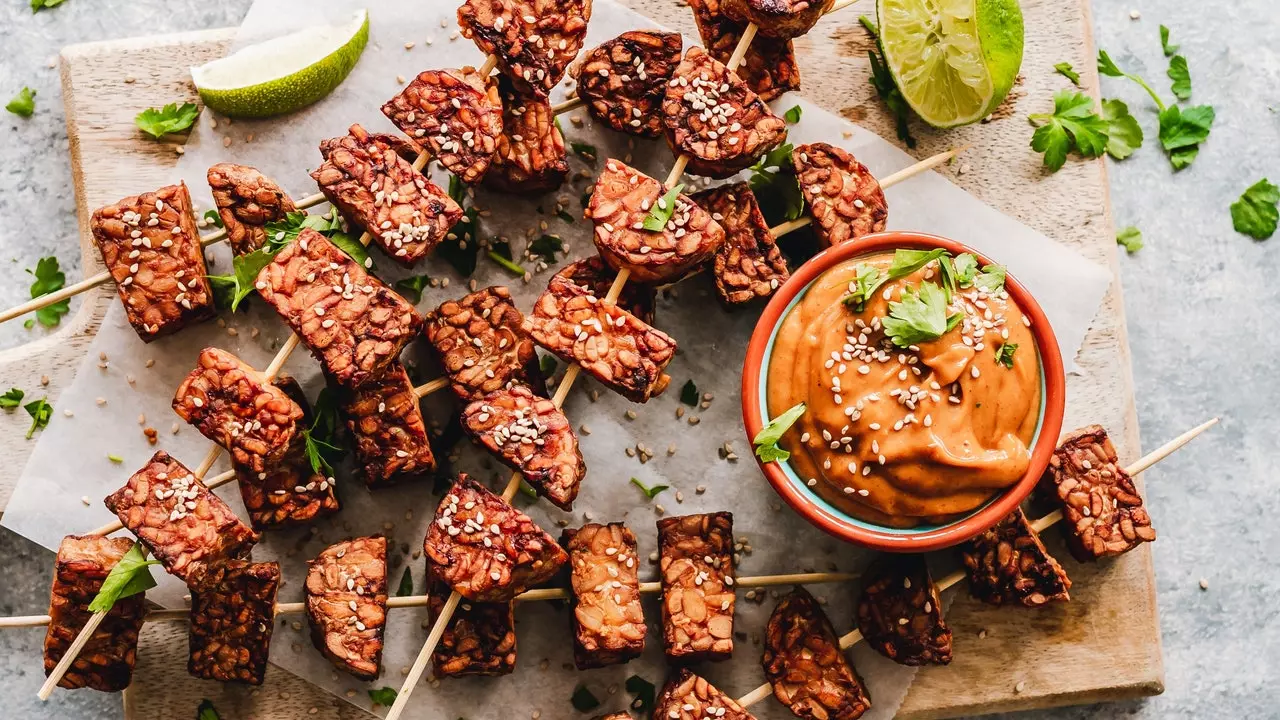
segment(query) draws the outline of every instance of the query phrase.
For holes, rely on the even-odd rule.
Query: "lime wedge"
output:
[[[332,92],[347,76],[356,64],[368,41],[369,23],[367,9],[356,12],[350,21],[337,25],[312,27],[243,48],[231,55],[191,69],[192,78],[204,103],[214,111],[233,117],[265,117],[289,113],[315,102]]]
[[[1008,94],[1020,69],[1023,52],[1023,18],[1017,0],[877,0],[881,45],[886,63],[904,97],[916,113],[931,126],[947,128],[976,122],[994,111]]]

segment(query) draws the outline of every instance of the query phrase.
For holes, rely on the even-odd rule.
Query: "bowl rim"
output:
[[[827,511],[793,485],[777,462],[764,463],[752,454],[771,485],[784,501],[813,525],[835,537],[860,546],[891,552],[924,552],[953,546],[985,531],[1015,510],[1031,493],[1048,466],[1062,428],[1065,411],[1065,374],[1061,352],[1049,320],[1033,295],[1011,274],[1007,274],[1005,288],[1031,322],[1030,328],[1036,343],[1044,386],[1041,423],[1027,471],[1020,480],[965,517],[920,532],[880,531],[849,522],[847,514]],[[962,243],[936,235],[911,231],[884,231],[824,249],[801,265],[773,296],[761,314],[747,346],[741,386],[743,417],[748,446],[763,426],[761,379],[767,372],[762,362],[777,328],[796,297],[832,266],[854,257],[900,249],[926,249],[943,248],[955,255],[971,252],[983,265],[992,263],[988,256]]]

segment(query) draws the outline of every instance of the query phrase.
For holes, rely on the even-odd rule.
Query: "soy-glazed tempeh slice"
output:
[[[332,544],[310,562],[305,584],[307,616],[314,646],[339,669],[363,680],[376,680],[380,667],[388,598],[387,593],[386,537],[375,535]]]
[[[353,439],[358,468],[368,487],[373,488],[421,478],[433,472],[437,465],[428,437],[419,401],[405,367],[397,360],[389,365],[379,376],[343,393],[342,411]]]
[[[514,602],[481,602],[462,600],[448,623],[432,656],[432,670],[435,677],[458,677],[474,675],[488,676],[509,674],[515,669],[517,644],[514,622]],[[433,622],[439,616],[453,590],[439,577],[439,570],[428,559],[427,566],[427,585],[429,616]]]
[[[532,195],[552,190],[563,184],[568,172],[564,137],[556,123],[555,115],[547,99],[520,91],[507,77],[501,77],[498,82],[502,105],[503,131],[498,137],[491,166],[484,179],[486,186],[505,192]]]
[[[845,656],[831,622],[816,599],[803,587],[797,587],[778,603],[770,617],[765,631],[765,647],[762,664],[776,698],[790,709],[795,716],[804,720],[857,720],[872,706],[864,684]]]
[[[261,685],[264,680],[274,622],[275,603],[280,579],[280,568],[276,562],[254,563],[234,561],[228,564],[226,573],[219,584],[202,589],[193,589],[191,595],[188,672],[193,676],[205,679]]]
[[[663,594],[663,629],[665,652],[668,662],[678,664],[730,659],[733,648],[733,620],[735,601],[735,572],[733,552],[732,512],[718,512],[665,518],[658,521],[659,563]]]
[[[725,240],[717,251],[711,265],[718,294],[723,302],[730,305],[743,304],[756,299],[768,298],[790,277],[787,265],[762,214],[754,194],[746,183],[735,183],[717,187],[694,195],[693,200],[710,214],[725,232]]]
[[[815,143],[796,147],[791,155],[798,182],[813,221],[813,226],[821,242],[828,247],[886,229],[887,205],[881,186],[871,172],[844,149],[825,143]]]
[[[910,666],[950,664],[952,656],[952,633],[943,619],[938,590],[921,555],[894,554],[880,557],[870,565],[862,577],[863,589],[856,610],[858,628],[870,646],[883,655],[900,664]]]
[[[800,72],[791,40],[757,35],[750,44],[741,64],[735,72],[765,102],[770,102],[789,91],[800,89]],[[721,63],[728,63],[747,26],[724,15],[721,0],[690,0],[689,4],[692,9],[702,42],[708,53]]]
[[[686,668],[678,669],[668,680],[654,704],[653,720],[754,720],[753,716],[734,700],[707,681]]]
[[[753,23],[757,25],[760,34],[771,38],[791,39],[806,34],[831,7],[835,0],[724,0],[724,10],[732,18],[742,23]]]
[[[262,247],[267,240],[265,224],[273,222],[283,221],[288,214],[297,210],[293,200],[279,185],[253,167],[231,163],[218,163],[208,169],[207,178],[218,213],[227,234],[227,239],[236,255],[248,254]]]
[[[564,266],[553,276],[562,279],[580,287],[586,292],[598,298],[605,298],[616,278],[618,272],[607,265],[599,255],[587,257]],[[634,282],[629,282],[623,286],[617,301],[619,307],[647,324],[653,325],[657,296],[655,286]]]
[[[1000,605],[1017,602],[1027,607],[1038,607],[1053,601],[1068,601],[1071,582],[1061,565],[1049,554],[1039,536],[1030,525],[1020,508],[988,530],[957,547],[968,576],[968,588],[971,596],[989,604]]]
[[[582,61],[569,70],[578,82],[577,92],[591,114],[614,130],[642,137],[660,137],[663,131],[661,109],[667,82],[681,59],[682,39],[679,33],[655,31],[628,31],[586,52]]]
[[[428,70],[420,73],[398,94],[382,106],[382,112],[406,134],[427,147],[434,159],[465,183],[474,184],[484,176],[498,147],[498,138],[502,131],[502,108],[495,84],[487,82],[472,66],[460,69]]]
[[[546,98],[563,77],[570,62],[576,57],[584,42],[592,8],[592,0],[467,0],[456,12],[462,35],[474,41],[483,53],[495,56],[503,74],[517,83],[523,91]]]
[[[646,628],[641,600],[638,570],[640,562],[636,537],[623,523],[588,523],[578,530],[566,529],[562,535],[562,545],[568,550],[574,619],[574,656],[576,668],[583,670],[627,662],[643,653],[645,645]]]
[[[533,341],[522,327],[524,317],[512,300],[508,289],[499,285],[475,291],[457,300],[446,301],[427,316],[425,334],[439,356],[444,370],[456,395],[463,400],[474,400],[494,391],[518,384],[527,385],[540,394],[545,394],[545,385]]]

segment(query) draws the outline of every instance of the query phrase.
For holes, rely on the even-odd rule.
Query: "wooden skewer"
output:
[[[1147,454],[1126,469],[1129,475],[1136,476],[1179,449],[1198,436],[1219,422],[1219,418],[1215,417],[1198,426],[1174,438],[1155,450]],[[765,683],[736,701],[744,707],[759,702],[773,693],[770,683]],[[1038,534],[1062,519],[1062,511],[1055,511],[1031,523],[1032,527]],[[946,576],[936,584],[940,593],[962,582],[966,576],[965,572],[958,570]],[[862,640],[861,632],[856,629],[839,638],[840,649],[847,650]]]

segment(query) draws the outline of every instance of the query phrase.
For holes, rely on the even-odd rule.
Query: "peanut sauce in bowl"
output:
[[[1061,428],[1064,400],[1062,361],[1051,328],[1035,300],[1005,271],[968,248],[941,238],[911,233],[881,233],[825,250],[801,267],[767,307],[748,348],[743,390],[745,423],[752,440],[772,420],[803,403],[803,411],[778,439],[773,452],[758,458],[771,483],[792,506],[822,528],[845,539],[886,550],[919,551],[955,544],[993,525],[1024,499],[1045,469]]]

